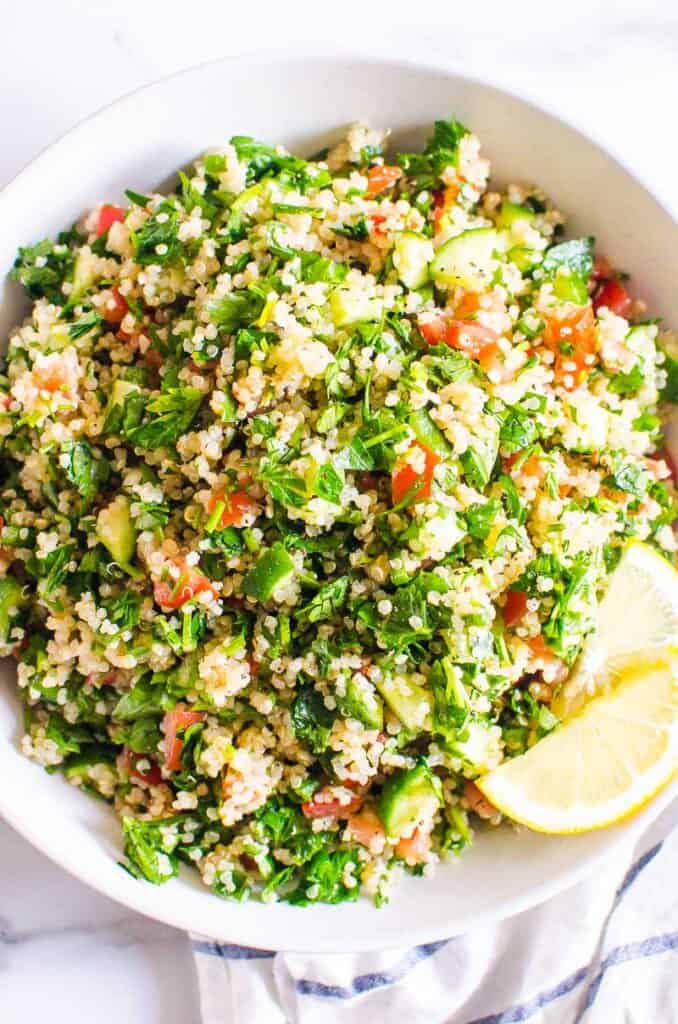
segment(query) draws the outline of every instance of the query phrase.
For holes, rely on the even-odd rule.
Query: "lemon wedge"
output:
[[[571,717],[594,695],[613,685],[638,662],[642,663],[653,650],[678,643],[678,572],[650,546],[640,541],[631,541],[626,547],[598,609],[596,629],[589,637],[571,675],[553,701],[552,710],[562,720]]]
[[[620,821],[639,810],[678,773],[678,646],[654,651],[641,662],[629,663],[613,690],[590,701],[579,713],[524,754],[505,763],[476,782],[483,794],[505,815],[540,832],[563,834],[595,830]]]

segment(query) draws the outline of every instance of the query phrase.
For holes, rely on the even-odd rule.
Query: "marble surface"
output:
[[[0,187],[10,180],[37,152],[79,120],[121,94],[175,70],[226,54],[264,48],[318,46],[443,61],[534,97],[606,144],[678,209],[675,169],[678,146],[674,110],[677,93],[678,9],[672,0],[573,0],[557,7],[527,0],[510,5],[488,0],[480,7],[429,0],[415,19],[411,5],[391,0],[386,18],[382,6],[342,0],[340,17],[328,18],[326,5],[290,0],[283,4],[259,0],[256,19],[249,5],[119,0],[33,0],[32,4],[0,0]],[[6,1024],[45,1019],[52,1024],[120,1024],[199,1024],[195,978],[186,936],[131,913],[65,875],[0,821],[0,1019]]]

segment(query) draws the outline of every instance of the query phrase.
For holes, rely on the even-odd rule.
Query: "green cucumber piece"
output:
[[[295,571],[295,564],[287,551],[280,542],[276,542],[264,552],[247,574],[243,582],[243,590],[246,595],[262,602],[267,601],[271,596],[274,590],[282,583],[291,578]]]
[[[398,273],[399,280],[409,289],[417,289],[423,286],[429,279],[429,266],[434,257],[434,250],[431,240],[423,236],[410,232],[403,232],[395,241],[393,257],[393,263]]]
[[[382,303],[380,299],[371,298],[364,293],[354,289],[344,288],[336,288],[329,297],[330,311],[333,323],[338,327],[346,326],[361,322],[380,320],[382,312]]]
[[[441,781],[422,763],[414,768],[389,777],[384,785],[378,808],[380,817],[386,833],[391,839],[410,835],[420,823],[429,823],[443,801]]]
[[[357,720],[370,729],[382,730],[383,724],[383,704],[372,683],[367,680],[357,681],[352,675],[347,682],[345,696],[339,700],[340,708],[344,714]]]
[[[554,294],[561,300],[573,303],[581,306],[586,304],[589,298],[587,284],[583,278],[575,273],[568,273],[558,272],[555,277],[553,283]]]
[[[546,251],[543,261],[543,269],[547,275],[553,276],[563,267],[566,273],[575,274],[587,282],[593,270],[593,253],[594,239],[590,237],[578,238],[553,246]]]
[[[8,575],[0,579],[0,642],[6,644],[9,639],[9,634],[14,621],[18,614],[21,607],[25,602],[22,585],[13,577]]]
[[[425,688],[403,676],[395,677],[387,676],[375,684],[385,703],[407,729],[416,732],[426,729],[430,729],[431,719],[431,696]]]
[[[501,229],[510,229],[515,222],[522,221],[532,222],[535,218],[535,214],[532,210],[525,206],[507,201],[502,203],[499,214],[496,221],[496,226]]]
[[[129,499],[123,495],[118,495],[111,503],[99,512],[96,522],[96,534],[98,539],[107,549],[115,561],[131,575],[137,575],[137,570],[131,570],[130,563],[135,551],[137,532],[132,522]]]
[[[495,228],[478,228],[468,230],[450,239],[439,248],[431,266],[431,275],[436,285],[442,287],[458,285],[469,290],[482,291],[490,284],[494,271],[495,251],[505,247],[505,240]]]

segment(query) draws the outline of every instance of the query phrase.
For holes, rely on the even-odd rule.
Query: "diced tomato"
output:
[[[199,594],[212,589],[211,584],[207,577],[197,569],[188,565],[182,559],[175,562],[180,571],[180,575],[176,579],[156,581],[154,585],[154,599],[161,607],[175,609],[179,608]]]
[[[388,218],[382,214],[370,214],[368,219],[371,221],[371,229],[374,234],[384,237],[386,233],[382,225],[383,225]]]
[[[547,643],[542,634],[527,639],[527,643],[536,659],[541,662],[543,668],[549,667],[555,669],[555,675],[552,681],[557,683],[563,681],[566,677],[568,673],[567,667]]]
[[[385,834],[383,825],[373,806],[365,806],[357,813],[349,817],[347,828],[351,838],[368,849],[377,845],[381,848],[374,852],[381,852],[385,844]]]
[[[190,725],[205,720],[205,712],[190,711],[178,707],[165,713],[163,722],[164,734],[164,756],[166,769],[171,772],[179,770],[181,766],[181,754],[184,744],[183,739],[178,736],[178,732],[184,732]]]
[[[515,472],[516,478],[521,479],[527,477],[531,477],[536,478],[539,483],[544,481],[546,474],[546,468],[539,453],[535,452],[522,462],[519,467]],[[513,467],[523,456],[523,452],[516,452],[504,459],[505,468],[513,474]]]
[[[492,355],[499,351],[496,343],[498,336],[495,331],[478,323],[461,319],[453,319],[444,314],[432,317],[426,317],[418,322],[419,329],[429,345],[446,344],[463,352],[471,358],[478,360],[489,346],[493,346]]]
[[[661,449],[656,454],[655,459],[664,461],[669,471],[669,476],[674,484],[678,481],[678,466],[671,453],[668,449]]]
[[[616,278],[604,282],[593,299],[593,304],[596,314],[601,307],[606,307],[613,313],[622,317],[628,317],[633,307],[633,300],[627,291]]]
[[[250,669],[250,673],[253,677],[257,675],[261,666],[261,663],[253,658],[248,658],[247,661]]]
[[[317,792],[312,800],[306,802],[301,805],[304,816],[309,819],[321,817],[331,817],[336,819],[347,818],[361,807],[364,798],[362,794],[357,794],[347,803],[343,803],[338,799],[323,800],[319,799],[326,791],[321,789]]]
[[[103,315],[106,322],[113,324],[119,324],[124,318],[129,310],[129,306],[117,287],[115,285],[111,290],[111,298],[106,301],[103,306]]]
[[[597,332],[592,307],[588,305],[565,313],[553,312],[547,319],[547,324],[543,338],[545,347],[555,354],[554,373],[556,383],[564,385],[568,389],[574,389],[587,377],[593,366],[597,349]]]
[[[496,345],[497,333],[490,328],[474,322],[453,320],[448,323],[445,338],[447,344],[463,352],[474,359],[479,359],[490,345]]]
[[[507,599],[503,609],[503,619],[506,626],[511,628],[522,620],[527,611],[527,603],[528,597],[525,592],[517,590],[508,590]]]
[[[514,363],[513,368],[506,363],[503,352],[497,342],[490,342],[483,347],[478,357],[478,362],[481,368],[488,376],[493,383],[500,384],[506,383],[513,379],[519,366]]]
[[[427,317],[418,321],[418,327],[426,342],[431,346],[445,344],[446,331],[448,320],[442,315],[437,316]]]
[[[432,194],[433,198],[433,205],[432,210],[434,234],[438,234],[441,228],[441,221],[446,207],[444,193],[442,190],[434,190]]]
[[[158,785],[162,783],[162,777],[160,768],[156,762],[146,754],[140,754],[133,751],[128,747],[125,747],[123,751],[124,762],[129,777],[137,779],[152,785]],[[143,767],[148,764],[147,768]]]
[[[400,466],[396,465],[392,476],[391,487],[393,504],[397,505],[411,495],[413,503],[430,498],[434,470],[441,460],[432,450],[419,442],[413,442],[410,449],[417,448],[424,452],[424,465],[423,472],[418,473],[410,462],[403,462]]]
[[[207,509],[209,513],[213,513],[221,502],[225,505],[218,523],[218,529],[224,529],[228,526],[241,527],[257,509],[256,504],[246,491],[240,490],[228,494],[221,492],[214,492],[208,502]]]
[[[125,211],[118,206],[106,204],[102,206],[99,213],[96,231],[97,235],[100,236],[107,232],[114,223],[123,221],[125,217]]]
[[[602,256],[595,256],[594,265],[592,275],[596,281],[604,280],[608,280],[614,276],[614,269],[608,260]]]
[[[431,847],[431,836],[430,832],[420,828],[416,828],[410,837],[400,839],[395,848],[395,854],[403,859],[410,866],[414,866],[425,862]]]
[[[432,216],[433,220],[434,234],[438,234],[441,230],[443,226],[443,219],[448,210],[454,203],[459,193],[459,188],[457,184],[447,186],[444,190],[434,190],[432,194],[433,196],[433,205]]]
[[[369,170],[367,174],[368,184],[366,192],[366,196],[370,198],[375,196],[394,185],[402,176],[403,172],[399,167],[384,165],[373,165]]]
[[[469,780],[465,782],[464,795],[471,811],[475,813],[480,817],[484,819],[492,819],[497,813],[497,809],[483,794],[474,782]]]

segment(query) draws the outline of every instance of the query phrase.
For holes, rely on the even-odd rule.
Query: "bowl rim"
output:
[[[575,121],[559,113],[551,104],[537,103],[523,91],[506,85],[491,76],[466,72],[454,62],[435,57],[430,61],[392,56],[374,55],[368,50],[352,50],[345,46],[309,43],[291,48],[266,47],[215,58],[160,76],[113,99],[81,119],[40,150],[0,190],[0,209],[35,175],[41,175],[43,166],[96,121],[140,95],[162,87],[170,81],[203,73],[206,69],[223,65],[246,65],[265,61],[284,66],[301,62],[324,67],[328,61],[336,64],[417,71],[449,77],[512,99],[573,132],[608,158],[646,192],[676,225],[678,216],[678,200],[663,195],[621,155],[615,146],[602,145]],[[612,834],[606,845],[554,879],[541,882],[522,895],[504,900],[500,906],[469,914],[467,930],[506,919],[533,907],[580,882],[627,844],[632,845],[643,830],[678,797],[678,778],[658,794],[648,806]],[[18,811],[4,808],[0,794],[0,817],[33,846],[70,875],[116,902],[149,918],[190,933],[196,928],[188,912],[173,908],[171,899],[158,904],[155,887],[140,887],[122,892],[87,862],[79,862],[77,855],[50,849],[37,825]],[[311,952],[306,947],[285,946],[283,951],[326,953],[374,951],[374,942],[357,936],[350,943],[330,935]],[[408,924],[408,947],[450,937],[435,924],[418,926]],[[200,937],[226,942],[222,936],[200,930]],[[403,945],[395,939],[380,947],[385,949]],[[248,945],[261,950],[266,948],[248,937]]]

